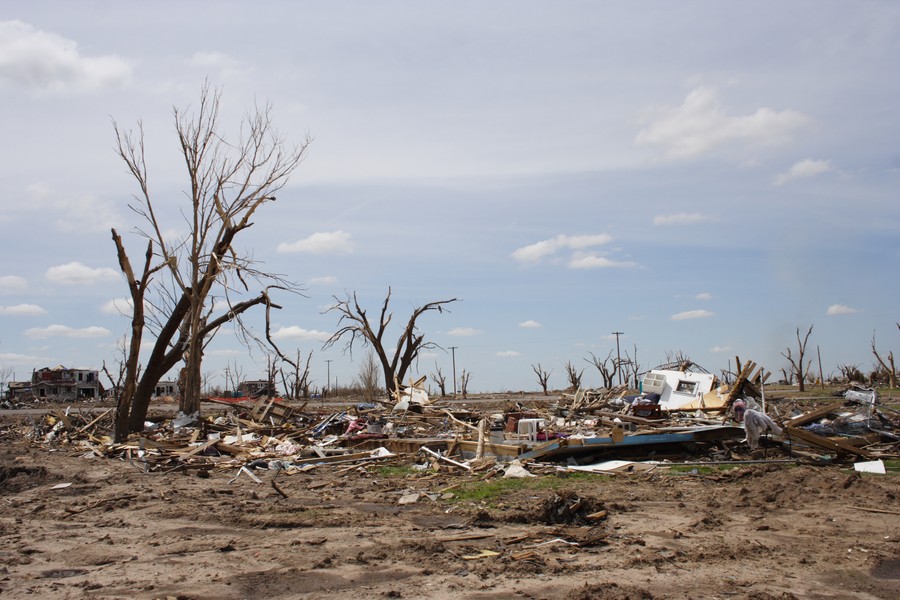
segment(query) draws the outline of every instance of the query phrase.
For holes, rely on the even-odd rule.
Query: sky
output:
[[[550,372],[550,388],[564,389],[567,360],[583,370],[584,386],[598,387],[602,379],[587,359],[618,351],[648,370],[681,352],[714,374],[748,358],[780,377],[785,352],[812,326],[807,352],[829,377],[843,364],[872,369],[872,338],[883,353],[899,347],[900,141],[900,4],[892,1],[479,2],[97,1],[72,2],[33,0],[0,3],[0,245],[0,364],[21,380],[45,365],[97,369],[115,364],[119,342],[129,330],[126,283],[119,270],[109,228],[118,228],[133,257],[141,256],[140,218],[127,208],[138,187],[115,152],[114,122],[126,130],[143,125],[152,195],[173,231],[183,231],[182,211],[188,183],[174,130],[173,110],[196,107],[204,80],[221,90],[223,135],[234,136],[246,111],[269,102],[277,131],[291,144],[312,138],[304,160],[274,203],[264,205],[238,244],[265,268],[302,285],[303,295],[280,295],[271,330],[283,351],[309,354],[313,386],[350,384],[358,375],[363,352],[321,346],[339,324],[328,307],[352,293],[373,314],[391,289],[392,340],[416,306],[456,298],[445,312],[422,315],[418,327],[436,347],[423,352],[413,374],[447,376],[468,372],[470,393],[538,390],[533,365]],[[226,366],[250,378],[264,378],[266,355],[246,348],[224,327],[208,346],[203,369],[212,383],[223,385]],[[247,319],[259,331],[261,314]]]

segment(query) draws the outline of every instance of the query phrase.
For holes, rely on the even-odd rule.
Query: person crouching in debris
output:
[[[746,402],[742,399],[739,398],[733,402],[732,407],[732,412],[734,420],[738,423],[743,422],[744,416],[746,409]]]
[[[783,431],[770,417],[763,412],[751,409],[747,409],[743,415],[743,420],[746,433],[747,442],[752,450],[756,450],[759,445],[759,439],[764,435],[770,435],[781,436]]]

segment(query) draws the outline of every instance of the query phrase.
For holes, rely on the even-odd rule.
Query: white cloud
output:
[[[119,279],[119,273],[111,268],[94,268],[88,267],[79,262],[72,262],[66,264],[49,268],[45,275],[52,282],[61,284],[72,285],[94,284],[106,281],[111,281]]]
[[[242,354],[241,350],[231,349],[219,349],[205,352],[205,355],[216,357],[231,357],[236,356]]]
[[[500,351],[496,352],[496,356],[499,357],[503,358],[508,357],[516,357],[521,355],[520,353],[516,351],[509,350],[507,351]]]
[[[25,292],[28,288],[28,283],[24,278],[17,276],[0,276],[0,294],[7,295],[19,294]]]
[[[630,261],[617,261],[591,253],[581,253],[579,252],[574,254],[568,264],[568,268],[579,269],[610,268],[632,268],[637,266],[637,263]]]
[[[703,318],[712,317],[716,313],[706,310],[692,310],[675,314],[670,317],[671,320],[685,320]]]
[[[32,366],[37,361],[41,360],[40,358],[32,355],[27,355],[15,353],[0,353],[0,361],[7,363],[11,363],[26,364]],[[30,378],[30,371],[29,376]]]
[[[813,177],[831,170],[830,162],[826,160],[821,160],[805,159],[794,164],[787,172],[777,175],[774,180],[774,185],[779,186],[783,185],[792,181]]]
[[[325,276],[321,277],[316,277],[309,280],[309,285],[334,285],[338,282],[338,278],[335,276]]]
[[[101,312],[108,314],[128,316],[131,316],[133,309],[133,304],[131,298],[115,298],[108,301],[101,306]]]
[[[120,227],[124,221],[120,211],[120,204],[111,198],[101,199],[89,194],[76,197],[60,194],[43,182],[37,182],[26,186],[25,192],[29,198],[29,202],[22,202],[15,205],[15,210],[40,214],[43,222],[52,224],[54,229],[59,232],[92,234],[109,231],[112,227]]]
[[[446,334],[452,336],[465,337],[479,335],[481,331],[473,328],[459,327],[449,330]]]
[[[710,349],[710,352],[715,353],[722,353],[730,351],[732,349],[728,346],[715,346]]]
[[[829,306],[826,312],[826,315],[830,316],[852,314],[859,312],[859,310],[842,304],[835,304],[830,306]]]
[[[771,145],[789,141],[796,130],[809,122],[809,118],[801,113],[791,110],[776,111],[768,107],[759,108],[752,114],[741,116],[731,116],[721,107],[715,89],[707,87],[699,87],[690,92],[681,106],[673,108],[669,107],[656,111],[653,120],[638,133],[635,139],[637,145],[658,147],[666,158],[677,159],[697,157],[725,144],[732,143],[762,143]]]
[[[53,337],[86,338],[96,338],[108,336],[112,333],[107,329],[102,327],[94,326],[82,328],[74,328],[64,325],[55,324],[46,327],[38,328],[31,328],[25,331],[25,335],[30,338],[37,339],[43,339]]]
[[[562,234],[550,239],[541,241],[519,248],[512,253],[512,258],[522,262],[535,262],[560,250],[566,249],[577,250],[610,243],[613,239],[609,234],[580,235],[571,236]]]
[[[332,232],[317,232],[306,238],[289,243],[285,242],[278,244],[276,252],[283,253],[339,254],[348,254],[354,251],[354,245],[349,233],[340,230]]]
[[[80,53],[76,42],[51,32],[41,31],[28,24],[16,20],[0,22],[0,84],[41,92],[85,91],[124,84],[131,79],[132,67],[128,62],[114,55],[98,56],[85,56]]]
[[[711,293],[707,292],[700,292],[702,293],[698,293],[695,297],[696,300],[701,300],[703,301],[710,300],[714,297]]]
[[[707,222],[713,222],[715,219],[709,216],[696,213],[678,213],[669,215],[658,215],[653,218],[653,226],[676,226],[689,225]]]
[[[517,327],[524,328],[541,328],[542,326],[540,323],[534,320],[526,320],[526,321],[519,323]]]
[[[330,333],[313,330],[309,330],[296,326],[289,326],[280,328],[272,334],[273,339],[296,340],[294,339],[325,341],[332,335]]]
[[[31,304],[17,304],[19,305],[7,306],[0,306],[0,315],[31,316],[38,316],[46,314],[46,310],[37,305]]]

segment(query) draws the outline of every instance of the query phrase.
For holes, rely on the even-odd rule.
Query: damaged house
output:
[[[98,371],[85,369],[73,369],[60,365],[55,367],[47,367],[33,371],[31,386],[31,391],[35,398],[65,400],[99,399],[103,392],[98,375]]]

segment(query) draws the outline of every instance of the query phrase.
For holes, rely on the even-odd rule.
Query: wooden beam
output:
[[[870,454],[864,450],[857,448],[844,439],[840,438],[827,438],[796,427],[785,427],[784,429],[790,437],[798,439],[815,446],[839,453],[843,452],[853,454],[865,458],[870,458]]]
[[[843,402],[840,402],[816,409],[812,411],[793,418],[785,422],[785,425],[789,427],[798,427],[819,419],[836,410],[843,408]]]

